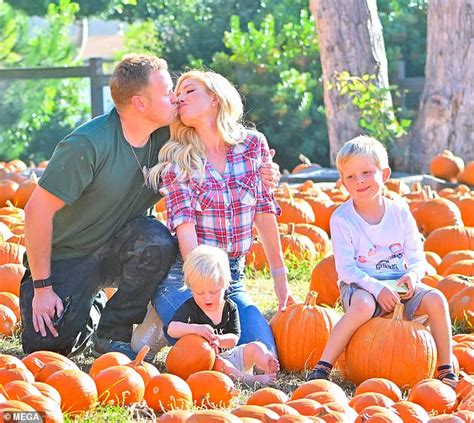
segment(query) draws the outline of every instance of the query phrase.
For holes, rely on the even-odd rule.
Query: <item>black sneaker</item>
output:
[[[91,354],[95,357],[98,357],[106,353],[111,352],[118,352],[122,353],[132,360],[136,359],[137,353],[132,350],[130,343],[103,338],[94,337],[94,344],[91,350]],[[154,354],[149,354],[146,355],[144,360],[151,363],[154,358]]]
[[[326,371],[323,369],[319,368],[315,368],[312,372],[310,372],[306,378],[306,381],[309,381],[319,379],[329,380],[329,378],[331,371]]]

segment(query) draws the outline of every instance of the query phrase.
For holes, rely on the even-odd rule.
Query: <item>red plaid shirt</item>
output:
[[[167,210],[167,220],[170,231],[175,232],[179,225],[190,222],[195,224],[199,244],[211,245],[221,248],[228,253],[229,257],[234,258],[246,255],[252,246],[252,232],[255,213],[272,213],[278,215],[282,212],[272,195],[263,184],[259,171],[260,165],[270,160],[269,148],[265,136],[257,131],[248,131],[245,141],[228,149],[225,172],[223,176],[213,168],[211,164],[206,163],[204,180],[200,182],[197,174],[190,179],[178,180],[179,171],[176,165],[170,171],[162,175],[162,183],[159,191],[165,197]]]

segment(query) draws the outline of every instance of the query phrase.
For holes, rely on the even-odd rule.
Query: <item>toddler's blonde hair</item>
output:
[[[199,245],[189,254],[184,263],[183,269],[184,275],[184,281],[186,286],[193,290],[193,287],[198,287],[218,286],[226,289],[230,285],[231,275],[227,253],[221,249],[216,247],[204,245]]]
[[[354,157],[362,157],[370,160],[381,170],[389,167],[388,154],[386,149],[382,143],[376,139],[368,136],[359,136],[346,142],[339,151],[336,158],[336,167],[340,173],[343,166]]]

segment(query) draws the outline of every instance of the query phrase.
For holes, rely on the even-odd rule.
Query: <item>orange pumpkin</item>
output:
[[[218,407],[228,407],[231,399],[240,393],[234,387],[234,385],[230,377],[220,372],[210,370],[208,371],[201,371],[190,375],[186,381],[191,389],[193,398],[197,405],[198,406],[207,408]]]
[[[157,423],[185,423],[189,417],[193,416],[192,415],[191,411],[185,410],[173,410],[167,412],[156,419]]]
[[[305,200],[298,198],[294,198],[289,189],[282,185],[283,196],[278,196],[277,200],[282,210],[282,214],[276,218],[279,223],[313,223],[315,220],[315,215],[310,205]]]
[[[470,345],[464,344],[460,344],[454,345],[453,349],[453,353],[458,360],[460,369],[469,374],[474,374],[474,341]]]
[[[280,233],[280,240],[283,252],[285,256],[292,256],[299,260],[303,260],[305,259],[311,262],[316,259],[317,253],[315,247],[312,241],[307,237],[301,234],[296,233],[294,224],[290,223],[288,226],[288,231],[285,233]]]
[[[437,272],[438,274],[438,268],[442,261],[441,257],[436,253],[431,251],[425,251],[425,257],[427,261]]]
[[[289,399],[287,394],[282,391],[278,389],[268,387],[266,388],[262,388],[253,393],[247,400],[246,405],[255,405],[264,406],[269,404],[282,403],[286,403]]]
[[[15,315],[17,320],[20,320],[21,316],[19,302],[19,297],[16,295],[9,292],[0,292],[0,305],[4,305],[14,312]]]
[[[31,384],[34,386],[39,390],[42,395],[51,399],[57,403],[59,405],[61,405],[61,397],[58,391],[50,385],[47,384],[43,382],[38,382],[36,381]]]
[[[178,376],[170,374],[161,374],[151,378],[146,386],[144,398],[148,406],[160,413],[175,409],[190,409],[192,406],[192,393],[188,384]]]
[[[23,396],[30,395],[42,395],[40,391],[31,383],[27,382],[23,380],[16,380],[9,382],[2,387],[1,391],[8,399],[17,400],[21,400]]]
[[[217,410],[198,410],[191,415],[186,421],[186,423],[242,423],[242,420],[238,417],[232,414],[225,411]]]
[[[29,179],[25,181],[21,182],[13,197],[13,204],[17,207],[24,208],[38,184],[38,178],[35,173],[32,173]]]
[[[449,308],[451,317],[453,321],[462,322],[466,324],[467,329],[473,332],[474,324],[474,286],[469,286],[471,287],[467,287],[453,296],[449,302]]]
[[[345,394],[341,387],[336,384],[332,382],[327,380],[319,379],[305,382],[296,388],[291,397],[292,400],[308,397],[311,394],[321,392],[327,392],[331,393],[337,397],[345,397]]]
[[[50,376],[56,372],[62,370],[71,369],[80,370],[74,363],[72,365],[66,361],[60,360],[52,360],[44,364],[40,359],[35,358],[36,362],[40,369],[35,375],[35,380],[39,382],[45,382]]]
[[[467,249],[474,250],[474,227],[452,226],[446,226],[448,227],[439,228],[430,233],[424,243],[424,250],[429,251],[433,251],[442,257],[451,252],[457,250],[465,250]]]
[[[94,381],[97,387],[98,397],[101,404],[127,406],[142,401],[145,391],[145,385],[143,380],[139,373],[129,367],[119,365],[106,368],[98,373],[94,376]]]
[[[125,365],[135,370],[142,378],[144,382],[145,386],[151,378],[160,374],[157,368],[153,364],[145,362],[144,359],[146,355],[150,350],[149,346],[145,345],[139,352],[136,357],[133,361]]]
[[[435,274],[431,274],[433,275],[426,275],[421,278],[421,282],[431,287],[436,288],[438,284],[443,278],[441,275]]]
[[[330,249],[330,242],[327,234],[324,230],[317,226],[313,224],[304,223],[294,224],[294,229],[295,233],[303,235],[309,238],[313,243],[315,247],[316,253],[324,257]],[[283,232],[288,231],[287,229],[283,229]]]
[[[311,399],[307,398],[293,399],[287,402],[287,404],[296,410],[300,415],[307,416],[313,416],[319,414],[322,410],[322,406],[317,400]]]
[[[327,342],[329,334],[339,318],[337,314],[334,310],[317,306],[316,302],[317,296],[317,292],[311,291],[307,294],[306,302],[302,304],[290,304],[284,312],[277,312],[271,319],[270,324],[275,340],[282,369],[290,371],[303,371],[307,369],[311,369],[318,361]]]
[[[80,370],[60,370],[51,375],[45,382],[50,385],[58,391],[61,397],[61,410],[65,413],[69,413],[75,415],[82,412],[91,410],[95,406],[98,401],[97,387],[93,379],[87,374]]]
[[[317,305],[327,305],[330,307],[334,307],[338,300],[340,295],[339,288],[337,284],[338,276],[336,271],[334,255],[330,255],[319,262],[314,268],[311,274],[311,278],[309,290],[314,291],[318,293],[316,300]]]
[[[21,401],[27,404],[32,407],[36,410],[40,411],[43,419],[43,421],[50,423],[61,423],[64,421],[63,416],[60,405],[51,399],[40,394],[33,394],[22,397]]]
[[[287,415],[291,415],[295,416],[299,415],[298,411],[297,411],[292,407],[288,405],[285,403],[274,403],[266,405],[264,407],[269,409],[273,411],[279,415],[280,416]]]
[[[390,380],[383,378],[371,378],[364,381],[358,385],[355,391],[354,395],[358,395],[363,393],[370,392],[383,394],[393,400],[394,402],[401,401],[402,397],[402,393],[399,387],[395,383]]]
[[[254,405],[242,405],[232,411],[232,415],[233,414],[239,417],[247,417],[256,419],[260,421],[270,422],[269,423],[278,421],[280,416],[275,412],[269,409],[262,406]]]
[[[438,413],[448,413],[452,411],[456,404],[456,392],[449,386],[437,379],[426,379],[420,381],[414,385],[408,395],[408,401],[416,403],[422,406],[428,412],[434,411]]]
[[[465,167],[464,171],[461,171],[458,175],[458,181],[465,184],[474,185],[474,161],[470,161]]]
[[[210,370],[213,368],[216,356],[215,350],[211,346],[208,341],[199,335],[190,334],[180,338],[170,350],[166,359],[166,367],[168,372],[176,375],[185,380],[192,374],[202,370]]]
[[[322,404],[326,404],[332,402],[338,402],[342,404],[347,404],[348,400],[343,391],[338,391],[334,390],[332,391],[326,391],[314,392],[310,394],[306,395],[305,399],[306,398],[314,400]]]
[[[434,376],[437,357],[435,342],[429,331],[419,322],[403,320],[403,304],[397,304],[392,318],[374,317],[360,327],[351,338],[346,348],[346,359],[349,379],[358,385],[368,378],[379,377],[389,379],[399,386],[412,386],[420,380]],[[404,342],[405,339],[410,339],[410,342]]]
[[[455,250],[447,254],[443,257],[438,269],[438,274],[442,274],[453,264],[459,261],[467,259],[474,259],[474,251],[470,250]]]
[[[34,380],[34,376],[29,370],[25,368],[20,366],[18,367],[14,364],[7,364],[4,368],[0,369],[0,385],[4,385],[11,381],[18,380],[27,381],[25,382],[32,383]]]
[[[392,408],[396,410],[399,415],[405,423],[414,423],[425,422],[429,420],[429,415],[427,411],[420,405],[410,401],[399,401],[392,405]]]
[[[444,150],[443,152],[437,155],[431,160],[430,165],[430,171],[433,176],[444,179],[449,181],[453,181],[459,173],[464,170],[464,162],[462,158],[455,156],[452,152],[448,150]]]
[[[125,354],[118,352],[110,352],[102,355],[97,358],[93,363],[89,371],[89,375],[93,378],[101,371],[105,369],[113,366],[122,365],[127,365],[131,363],[131,361]]]
[[[436,288],[442,292],[448,301],[456,294],[466,288],[472,286],[474,278],[469,277],[462,275],[456,274],[452,274],[443,278],[438,284]]]
[[[41,370],[42,366],[52,361],[60,361],[65,363],[71,369],[77,368],[76,364],[66,357],[58,353],[51,351],[46,351],[40,350],[29,354],[21,359],[23,363],[33,374],[36,378],[37,373]]]
[[[474,259],[465,259],[467,260],[462,260],[457,262],[453,264],[445,271],[443,275],[455,274],[459,274],[471,277],[474,277]]]
[[[22,245],[20,245],[8,242],[0,242],[0,265],[11,264],[23,264],[23,257],[26,250]]]
[[[7,354],[0,354],[0,369],[7,367],[10,365],[14,365],[11,367],[21,367],[25,369],[26,369],[26,367],[20,359],[14,356]]]
[[[412,208],[412,211],[420,231],[425,236],[427,236],[436,229],[448,226],[464,225],[462,220],[461,213],[457,205],[451,201],[444,198],[431,199],[423,200],[419,202],[415,212]]]
[[[12,310],[8,307],[0,303],[0,337],[9,336],[13,336],[17,322],[17,318]]]
[[[17,264],[7,263],[9,264],[0,265],[0,291],[4,292],[8,292],[13,294],[19,297],[20,289],[20,283],[22,279],[26,269],[22,264]]]
[[[394,404],[393,400],[385,395],[375,392],[366,392],[359,394],[355,395],[349,402],[349,406],[359,413],[367,407],[371,406],[376,405],[384,407],[389,407]]]
[[[8,201],[12,201],[15,193],[19,187],[18,183],[10,179],[2,179],[4,180],[0,180],[0,207],[2,207],[6,205]]]

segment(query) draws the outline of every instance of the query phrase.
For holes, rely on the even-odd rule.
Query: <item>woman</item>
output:
[[[176,311],[192,294],[183,287],[183,261],[198,244],[212,245],[223,249],[228,255],[233,279],[227,295],[237,304],[242,328],[239,344],[259,340],[276,354],[275,343],[268,323],[246,293],[242,281],[245,262],[244,258],[251,248],[254,224],[258,230],[270,268],[280,309],[285,309],[288,302],[294,302],[287,283],[287,271],[284,262],[275,215],[281,212],[271,193],[262,182],[259,167],[271,159],[265,136],[257,131],[244,128],[240,122],[243,114],[243,105],[239,94],[229,81],[217,73],[193,70],[184,74],[177,81],[176,94],[178,99],[180,119],[171,126],[171,139],[160,149],[158,165],[151,170],[150,179],[153,186],[165,196],[169,229],[176,233],[181,255],[171,269],[167,277],[154,292],[153,306],[166,327]]]

